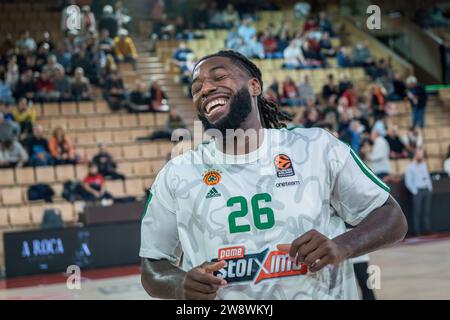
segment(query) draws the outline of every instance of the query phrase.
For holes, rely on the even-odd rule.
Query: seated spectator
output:
[[[322,88],[322,99],[324,100],[328,100],[329,97],[333,95],[339,95],[339,89],[335,82],[333,74],[329,74],[327,77],[327,82]]]
[[[26,69],[21,75],[17,85],[14,92],[14,96],[17,101],[20,98],[24,97],[32,101],[35,97],[37,89],[36,88],[36,83],[33,76],[33,71],[30,69]]]
[[[407,158],[408,156],[408,152],[405,146],[398,135],[398,130],[397,126],[391,126],[388,130],[387,132],[386,139],[389,145],[390,149],[390,158],[393,159]]]
[[[386,117],[382,115],[375,117],[375,121],[372,127],[372,131],[376,130],[378,134],[384,137],[386,137],[387,133],[387,130]]]
[[[358,120],[351,120],[347,130],[340,138],[343,141],[349,144],[352,150],[357,154],[359,154],[362,140],[362,130],[363,130]]]
[[[33,134],[33,126],[36,121],[36,111],[34,107],[33,107],[31,103],[29,104],[26,98],[19,98],[17,105],[13,112],[14,121],[20,125],[20,140],[22,140],[29,136]]]
[[[308,110],[307,109],[304,113],[304,118],[305,118],[304,122],[304,126],[305,128],[309,128],[314,127],[318,125],[320,121],[320,114],[317,109],[313,107]]]
[[[337,52],[336,56],[337,66],[345,68],[354,66],[353,65],[353,63],[352,58],[351,58],[349,49],[347,47],[343,47]]]
[[[348,74],[346,73],[342,73],[340,76],[338,85],[339,93],[339,98],[352,84],[352,82]]]
[[[83,188],[86,194],[83,194],[83,198],[87,201],[102,201],[102,204],[109,204],[111,199],[113,199],[112,195],[106,190],[104,177],[99,173],[96,163],[90,163],[88,166],[88,173],[83,180]]]
[[[29,32],[27,29],[21,36],[19,40],[16,42],[16,46],[19,50],[20,51],[25,48],[32,52],[34,52],[37,48],[35,40],[31,37]]]
[[[309,99],[313,101],[313,104],[315,104],[316,98],[313,87],[311,85],[309,81],[309,77],[307,74],[303,75],[303,81],[299,84],[298,89],[298,93],[301,105],[306,105],[306,101]]]
[[[117,172],[117,165],[112,156],[108,151],[105,143],[99,143],[99,149],[98,153],[94,155],[92,161],[97,167],[98,171],[102,176],[106,178],[110,178],[114,180],[119,179],[124,180],[125,176]]]
[[[386,114],[386,105],[385,92],[383,87],[379,84],[371,84],[373,85],[369,85],[366,99],[366,104],[371,111],[372,109],[372,112],[375,118],[384,117]]]
[[[44,65],[42,69],[42,73],[46,73],[49,77],[51,79],[55,79],[55,78],[57,74],[61,69],[64,70],[63,66],[57,62],[57,60],[56,56],[52,54],[53,55],[49,55],[47,59],[47,64]]]
[[[305,22],[303,28],[303,34],[305,34],[311,31],[313,31],[317,30],[319,26],[318,25],[316,19],[312,16],[310,16]]]
[[[114,46],[115,50],[116,58],[119,63],[126,62],[131,62],[133,66],[134,70],[137,70],[137,61],[138,55],[135,46],[134,42],[131,37],[128,36],[128,31],[125,29],[120,29],[117,36],[114,40]]]
[[[408,151],[410,156],[414,154],[416,149],[419,148],[423,147],[423,137],[421,131],[419,127],[410,127],[405,136],[402,139],[402,141]]]
[[[113,7],[109,5],[107,5],[103,7],[103,13],[99,21],[98,27],[99,31],[104,29],[108,30],[109,34],[112,38],[115,38],[119,27],[117,19],[113,12]]]
[[[228,33],[226,38],[225,41],[226,48],[231,49],[236,49],[241,42],[240,39],[242,39],[238,33],[237,31],[237,27],[235,26],[233,27],[232,27]]]
[[[359,99],[358,100],[358,95],[353,85],[354,84],[350,84],[346,90],[342,93],[341,97],[342,97],[346,98],[348,102],[347,104],[349,108],[356,107],[358,107]]]
[[[392,70],[388,61],[382,58],[380,58],[373,68],[371,70],[369,74],[375,80],[376,80],[385,76],[392,78]]]
[[[369,50],[367,41],[362,41],[364,42],[358,42],[354,48],[353,49],[353,62],[354,66],[358,66],[365,67],[372,66],[374,63],[374,61]]]
[[[43,128],[39,125],[34,125],[33,136],[29,137],[24,141],[24,145],[28,154],[30,158],[29,162],[33,166],[45,166],[52,165],[53,163],[48,144],[48,140],[43,136]]]
[[[171,140],[172,134],[178,129],[182,129],[186,128],[186,125],[182,116],[173,109],[170,109],[169,114],[169,116],[165,124],[165,126],[164,130],[159,130],[152,133],[148,138],[144,137],[142,138],[138,138],[138,140],[155,140],[162,139]]]
[[[74,76],[71,82],[71,87],[72,97],[77,101],[84,101],[91,100],[92,98],[90,80],[84,76],[84,70],[81,68],[76,68],[74,74]]]
[[[367,134],[369,134],[371,129],[371,127],[368,119],[363,113],[360,108],[353,108],[353,118],[354,120],[358,120],[362,128],[362,131]]]
[[[189,48],[187,46],[185,41],[181,41],[179,44],[178,48],[175,51],[172,56],[173,62],[175,65],[180,66],[184,63],[185,63],[187,59],[187,55],[193,53],[193,51]]]
[[[78,158],[75,152],[72,144],[69,138],[62,127],[59,126],[54,129],[51,137],[49,140],[49,147],[50,153],[54,160],[56,165],[63,164],[76,164]]]
[[[319,13],[318,22],[319,30],[323,33],[327,33],[332,37],[336,36],[335,35],[331,21],[328,19],[327,14],[325,11],[320,11]]]
[[[0,168],[6,168],[21,167],[25,165],[28,160],[28,155],[26,151],[23,147],[18,140],[6,140],[0,143]]]
[[[81,33],[84,35],[88,33],[89,32],[96,32],[96,23],[94,14],[91,10],[90,6],[85,4],[82,8],[81,19]]]
[[[292,40],[289,45],[284,51],[283,53],[284,61],[283,67],[289,69],[297,69],[303,67],[301,66],[306,66],[306,61],[301,50],[297,45],[296,41]]]
[[[282,30],[277,37],[277,51],[281,53],[280,59],[281,57],[282,59],[284,50],[289,46],[290,42],[291,38],[290,40],[289,34],[287,30]]]
[[[292,107],[296,106],[300,103],[298,89],[294,81],[291,76],[286,76],[285,80],[282,85],[281,104],[286,106],[290,106]]]
[[[340,119],[340,115],[337,108],[337,96],[336,94],[332,94],[327,98],[325,107],[323,108],[322,113],[324,118],[324,122],[329,123],[334,131],[338,131],[338,124]]]
[[[106,80],[104,86],[104,97],[108,104],[111,110],[116,111],[122,108],[126,100],[125,89],[124,83],[122,78],[119,74],[117,70],[112,72]]]
[[[5,103],[10,104],[14,103],[14,100],[13,93],[9,85],[7,85],[0,77],[0,101]]]
[[[45,31],[42,35],[42,36],[41,40],[37,43],[37,47],[39,47],[43,44],[46,43],[49,45],[50,51],[53,51],[55,49],[55,45],[53,41],[52,40],[51,34],[47,31]]]
[[[15,122],[14,121],[5,119],[3,112],[0,112],[0,143],[8,140],[13,141],[17,139],[20,133],[20,125]]]
[[[6,74],[4,80],[5,84],[10,87],[13,91],[14,90],[19,80],[19,67],[17,63],[17,57],[16,55],[12,55],[9,60],[6,67]]]
[[[62,101],[71,101],[72,99],[72,93],[71,82],[70,78],[66,75],[64,69],[58,69],[56,73],[55,80],[54,79],[56,91],[59,93],[59,100]]]
[[[389,156],[390,152],[389,145],[385,138],[374,128],[371,133],[371,138],[373,145],[370,152],[367,154],[367,158],[370,163],[370,166],[373,172],[381,179],[383,179],[390,174],[390,165]]]
[[[162,89],[157,80],[153,81],[150,87],[149,98],[150,96],[150,101],[152,108],[152,110],[157,111],[169,111],[169,107],[167,103],[167,96],[165,92]]]
[[[224,27],[228,29],[238,24],[239,22],[239,15],[238,11],[234,9],[234,7],[232,3],[228,3],[225,9],[222,13],[222,15],[223,27]]]
[[[128,102],[125,106],[129,112],[133,113],[138,112],[146,112],[153,111],[148,94],[147,94],[143,84],[140,80],[136,80],[134,89],[130,92]]]
[[[311,68],[315,68],[324,66],[324,58],[319,51],[311,47],[310,41],[304,41],[302,44],[302,49],[304,58],[306,62],[306,66],[310,67]]]
[[[450,146],[449,144],[448,150],[445,161],[444,160],[444,164],[443,166],[444,170],[450,178]]]
[[[332,57],[336,56],[336,52],[333,46],[328,32],[324,32],[321,37],[320,41],[319,42],[320,51],[322,54],[323,55],[327,57]]]
[[[56,57],[58,63],[63,66],[64,70],[71,70],[71,66],[72,54],[66,46],[62,43],[57,43],[56,46],[54,53]]]
[[[72,55],[71,63],[71,67],[73,71],[79,68],[83,69],[84,75],[91,81],[89,82],[95,81],[95,80],[97,76],[96,71],[96,67],[90,56],[84,47],[80,47],[76,53]]]
[[[262,44],[264,48],[265,57],[269,59],[275,58],[276,59],[282,58],[282,51],[278,50],[278,45],[277,40],[275,36],[271,34],[269,30],[265,30],[262,35],[261,40]]]
[[[56,101],[59,100],[60,95],[59,91],[57,91],[55,83],[50,76],[48,72],[42,72],[39,77],[36,83],[37,95],[36,95],[40,102]]]
[[[389,98],[390,101],[403,101],[406,96],[406,85],[402,78],[401,74],[398,72],[394,72],[394,77],[392,81],[394,89],[393,93],[392,94]]]
[[[255,34],[246,45],[247,51],[245,55],[246,57],[250,58],[263,59],[265,58],[265,54],[263,45],[260,41],[259,43],[257,36]]]
[[[98,39],[99,50],[103,51],[105,54],[109,54],[113,53],[114,45],[114,41],[109,35],[109,31],[106,29],[102,29],[100,32],[99,41]]]
[[[256,35],[256,30],[252,25],[252,18],[249,16],[245,16],[242,20],[241,25],[238,27],[237,32],[238,34],[244,41],[246,43],[250,41],[252,37]]]
[[[189,96],[191,96],[190,88],[191,86],[190,85],[192,77],[192,73],[197,60],[194,54],[192,53],[187,55],[187,59],[185,63],[181,65],[180,70],[180,80],[182,84],[188,85],[189,91]]]

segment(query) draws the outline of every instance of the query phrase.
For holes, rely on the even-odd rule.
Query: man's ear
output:
[[[261,93],[262,92],[260,82],[255,78],[251,78],[248,83],[248,85],[251,97],[252,96],[259,96]]]

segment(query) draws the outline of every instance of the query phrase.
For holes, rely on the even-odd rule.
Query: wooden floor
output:
[[[371,263],[379,266],[381,271],[381,289],[374,291],[378,299],[450,299],[450,238],[434,240],[421,239],[409,240],[398,246],[376,252],[371,254]],[[19,300],[24,299],[93,299],[97,300],[118,299],[150,299],[141,287],[138,266],[104,271],[100,270],[85,271],[80,290],[68,290],[61,274],[47,277],[34,276],[0,282],[0,300],[7,299]]]

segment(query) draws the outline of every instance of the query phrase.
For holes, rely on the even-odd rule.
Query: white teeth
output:
[[[219,98],[210,102],[206,105],[205,110],[208,114],[214,106],[218,105],[222,105],[226,104],[227,100],[223,98]]]

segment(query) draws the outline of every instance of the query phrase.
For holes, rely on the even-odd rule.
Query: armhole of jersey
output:
[[[352,157],[358,166],[367,177],[373,182],[388,193],[390,192],[390,188],[379,178],[375,175],[371,169],[366,165],[362,159],[360,159],[358,155],[350,148],[350,153]]]
[[[147,213],[147,210],[153,195],[152,195],[151,191],[149,191],[149,195],[146,203],[144,211],[142,215],[141,222],[144,219]]]

